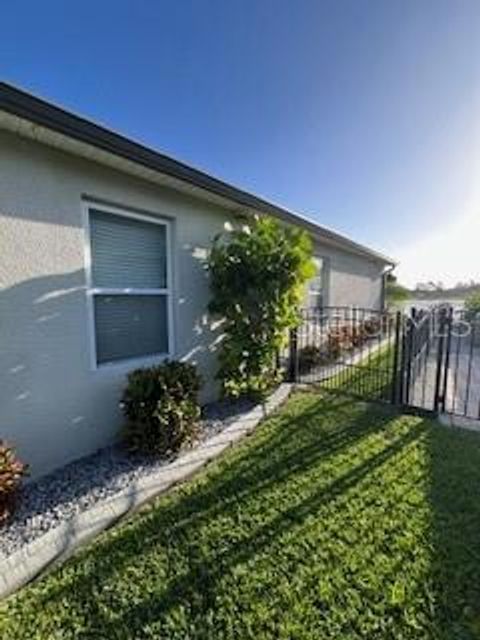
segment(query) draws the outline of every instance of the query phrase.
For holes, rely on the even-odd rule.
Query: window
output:
[[[170,296],[168,266],[168,226],[166,222],[132,214],[127,214],[108,209],[89,207],[90,284],[89,293],[94,336],[95,365],[109,364],[127,360],[165,355],[170,352],[169,327]]]
[[[326,261],[320,257],[314,257],[313,259],[317,270],[316,275],[309,281],[308,288],[308,301],[307,303],[309,308],[320,308],[325,305],[326,301],[325,291],[326,269]]]

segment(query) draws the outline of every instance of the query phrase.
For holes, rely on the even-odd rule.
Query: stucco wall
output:
[[[172,218],[175,355],[198,364],[206,383],[203,393],[204,401],[213,396],[214,351],[217,335],[207,319],[208,288],[203,259],[214,235],[223,229],[228,213],[210,205],[62,153],[0,131],[0,435],[16,445],[21,456],[31,464],[33,474],[43,473],[60,464],[90,452],[110,442],[117,434],[121,418],[117,404],[128,367],[122,366],[91,370],[84,265],[85,260],[82,197],[88,195],[119,205]]]
[[[382,279],[383,265],[379,262],[334,249],[318,241],[314,245],[315,255],[323,257],[326,261],[326,303],[330,306],[354,306],[372,309],[380,309],[382,302]]]
[[[82,197],[96,198],[108,203],[172,219],[174,348],[175,356],[198,364],[205,382],[203,401],[214,396],[215,349],[220,335],[210,323],[206,311],[208,285],[204,267],[204,257],[214,235],[222,230],[231,216],[226,210],[13,135],[0,130],[0,437],[15,444],[22,459],[29,463],[34,477],[106,445],[116,437],[121,423],[118,401],[129,367],[123,366],[93,370],[90,362],[89,335],[85,287],[85,237],[82,212]],[[330,260],[330,304],[357,304],[372,306],[378,303],[378,267],[374,270],[369,262],[326,247],[319,247],[318,252]]]

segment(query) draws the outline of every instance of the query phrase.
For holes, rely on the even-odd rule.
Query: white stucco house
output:
[[[203,401],[215,395],[214,375],[219,331],[206,312],[209,295],[204,261],[214,236],[239,217],[267,213],[289,224],[302,226],[313,235],[320,274],[311,282],[309,305],[355,305],[372,308],[382,307],[384,274],[393,260],[281,207],[232,186],[2,82],[0,85],[0,437],[14,444],[21,458],[29,463],[34,477],[108,444],[115,438],[122,418],[117,404],[129,370],[162,360],[166,356],[196,362],[205,382]]]

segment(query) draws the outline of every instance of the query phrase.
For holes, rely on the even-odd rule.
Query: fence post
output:
[[[442,402],[442,410],[445,411],[446,407],[446,395],[448,383],[448,375],[450,364],[451,339],[452,337],[453,311],[453,307],[451,306],[448,313],[447,320],[447,335],[444,366],[443,377]]]
[[[401,325],[400,352],[399,381],[399,386],[398,403],[403,405],[405,401],[405,384],[406,363],[407,341],[409,326],[405,320],[409,319],[405,316],[403,316]]]
[[[399,311],[397,311],[395,317],[395,331],[394,346],[393,369],[393,374],[391,394],[391,402],[393,405],[397,404],[398,398],[398,380],[400,337],[400,328],[402,320],[402,313]]]
[[[437,350],[437,362],[434,397],[434,409],[435,413],[439,413],[440,405],[443,401],[441,393],[442,370],[443,364],[445,340],[444,330],[445,322],[445,308],[440,308],[440,319],[439,326],[435,322],[437,330],[438,328],[439,330]]]
[[[404,403],[408,405],[410,400],[411,375],[413,343],[416,332],[416,326],[415,322],[416,316],[416,308],[412,306],[411,311],[411,315],[409,321],[408,339],[407,350],[407,355],[405,364],[406,370],[406,380],[404,396]]]
[[[289,340],[289,363],[288,376],[289,382],[297,382],[297,374],[298,366],[297,368],[298,350],[298,336],[297,327],[290,329]]]

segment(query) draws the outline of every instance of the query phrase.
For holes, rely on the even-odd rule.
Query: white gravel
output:
[[[12,520],[0,530],[0,557],[7,557],[49,530],[102,500],[110,498],[134,482],[157,471],[161,467],[168,463],[172,459],[161,459],[128,453],[120,447],[114,446],[100,450],[89,456],[75,461],[36,481],[25,485],[20,495],[20,503]],[[214,436],[255,405],[253,401],[239,400],[218,402],[204,408],[199,439],[203,441]]]

